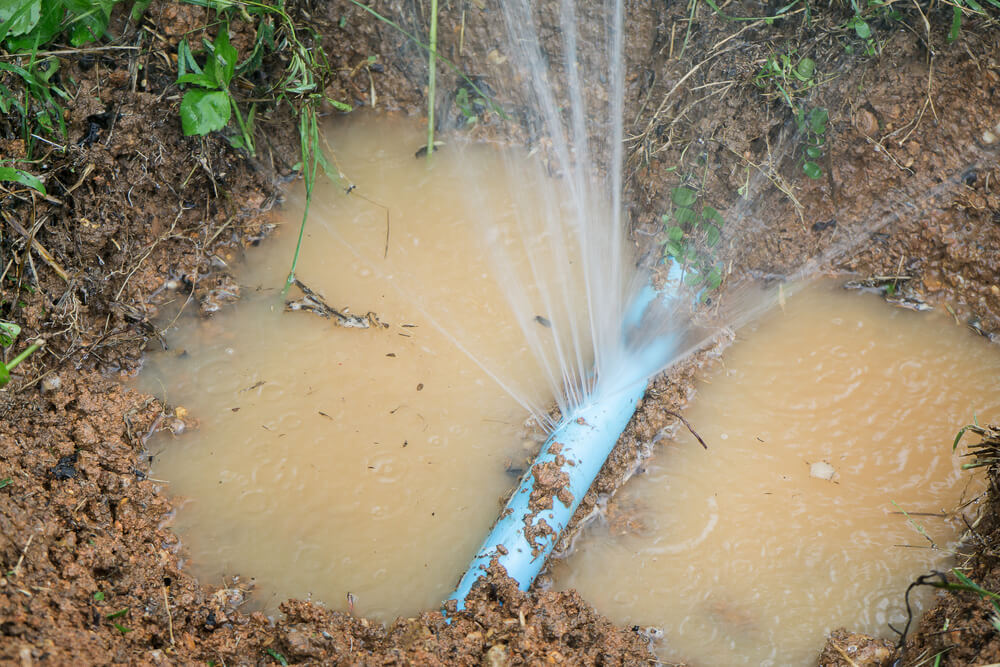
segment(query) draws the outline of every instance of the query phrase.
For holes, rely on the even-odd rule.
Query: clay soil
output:
[[[36,148],[33,169],[45,177],[47,198],[12,183],[0,183],[0,317],[24,327],[14,352],[39,335],[48,344],[15,371],[0,400],[0,664],[36,664],[645,664],[656,663],[647,633],[612,625],[575,592],[519,591],[499,572],[492,573],[449,624],[436,609],[386,626],[317,604],[290,599],[274,619],[240,610],[252,591],[241,581],[199,582],[186,572],[180,540],[167,526],[172,506],[149,471],[145,440],[158,429],[180,427],[185,416],[120,384],[139,370],[145,347],[163,344],[156,314],[182,305],[207,317],[239,297],[231,269],[273,226],[269,215],[298,158],[295,120],[286,108],[266,108],[258,119],[259,152],[253,159],[218,135],[191,139],[181,135],[174,59],[179,38],[203,32],[212,16],[200,7],[154,0],[140,23],[116,13],[107,45],[136,48],[68,51],[59,55],[61,76],[74,93],[66,105],[67,136]],[[664,236],[660,218],[684,175],[698,171],[706,202],[727,214],[750,206],[739,188],[754,184],[752,218],[761,222],[742,238],[728,285],[749,277],[773,281],[798,271],[813,257],[812,270],[850,274],[898,303],[949,309],[958,323],[993,339],[1000,331],[1000,169],[996,160],[1000,117],[1000,28],[988,20],[967,17],[957,40],[947,42],[952,7],[918,3],[870,18],[877,54],[845,26],[852,12],[836,6],[776,22],[730,21],[694,4],[628,2],[627,78],[628,194],[630,225],[637,244],[652,248]],[[347,2],[300,3],[291,12],[321,33],[337,74],[326,93],[351,105],[419,115],[424,100],[424,66],[404,37]],[[970,665],[1000,662],[1000,636],[991,622],[992,607],[973,592],[943,593],[901,646],[837,631],[818,660],[823,665],[904,664]],[[514,119],[505,124],[484,111],[472,134],[542,141],[509,83],[494,3],[473,1],[443,8],[440,49],[490,88]],[[577,526],[597,512],[623,517],[613,493],[665,444],[652,444],[677,423],[667,412],[684,408],[699,367],[697,356],[657,379],[574,521]],[[803,177],[792,115],[780,96],[753,83],[769,53],[793,51],[813,59],[822,81],[802,101],[829,109],[828,153],[820,180]],[[994,482],[958,565],[987,590],[1000,591],[1000,521]],[[380,2],[375,7],[421,35],[426,20],[420,3]],[[0,118],[0,158],[24,158],[26,147],[13,120]],[[453,100],[461,85],[447,72],[440,78],[439,118],[463,120]],[[782,5],[728,3],[728,16],[767,16]],[[263,61],[257,82],[278,76],[281,55]],[[253,30],[236,25],[234,43],[245,49]],[[553,3],[539,3],[539,14],[552,25]],[[559,549],[572,548],[572,530]]]

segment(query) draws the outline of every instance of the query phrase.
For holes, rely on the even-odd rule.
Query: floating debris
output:
[[[304,294],[303,298],[286,301],[285,306],[285,311],[297,311],[302,310],[316,314],[324,318],[333,320],[337,325],[348,328],[369,328],[373,326],[387,328],[388,324],[382,322],[375,313],[370,311],[363,316],[357,316],[345,311],[341,312],[329,306],[322,297],[313,291],[300,281],[296,279],[294,283]]]

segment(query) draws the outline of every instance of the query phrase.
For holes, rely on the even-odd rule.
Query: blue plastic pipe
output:
[[[484,576],[494,558],[518,584],[521,590],[527,590],[542,568],[547,558],[626,427],[645,391],[649,376],[659,369],[675,348],[675,338],[666,334],[643,349],[623,355],[622,362],[612,377],[601,377],[586,403],[564,416],[541,449],[533,464],[525,474],[450,598],[456,600],[458,609],[464,609],[466,598],[477,580]],[[623,331],[639,326],[646,310],[657,297],[657,292],[647,285],[633,300],[624,318]],[[558,493],[541,494],[532,509],[531,498],[538,476],[559,480]],[[677,294],[671,289],[664,302]]]

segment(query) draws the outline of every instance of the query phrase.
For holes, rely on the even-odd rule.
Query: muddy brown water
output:
[[[287,597],[310,597],[344,610],[350,593],[356,612],[386,620],[437,606],[449,592],[486,532],[538,435],[525,429],[526,404],[544,404],[549,387],[508,310],[499,284],[512,279],[493,270],[474,221],[504,228],[547,211],[538,189],[559,187],[536,171],[510,173],[512,151],[493,147],[447,147],[430,164],[413,156],[424,132],[406,120],[368,116],[330,129],[344,181],[319,185],[297,275],[332,306],[360,316],[371,310],[387,327],[344,329],[309,313],[284,313],[280,290],[295,241],[302,196],[292,195],[276,240],[257,250],[241,272],[242,302],[210,319],[182,319],[169,337],[172,350],[150,356],[140,383],[184,409],[198,427],[152,442],[155,475],[180,502],[174,521],[194,570],[204,582],[238,574],[256,581],[255,607],[271,612]],[[572,557],[554,566],[557,586],[578,588],[598,610],[623,623],[663,627],[662,655],[701,664],[788,664],[813,660],[828,630],[840,625],[884,635],[886,621],[901,622],[903,588],[912,576],[942,561],[957,533],[955,519],[913,516],[941,549],[933,550],[898,511],[946,513],[975,493],[948,448],[957,423],[998,416],[998,404],[983,402],[999,388],[1000,358],[992,347],[940,316],[892,309],[871,295],[844,292],[827,284],[807,289],[741,332],[740,339],[705,376],[688,417],[712,446],[707,454],[680,435],[614,500],[606,521],[588,527]],[[470,187],[469,174],[494,188]],[[472,353],[488,371],[473,362],[455,343]]]
[[[617,495],[604,520],[591,526],[579,537],[575,554],[555,567],[556,586],[576,589],[614,622],[660,627],[665,635],[656,648],[663,657],[695,664],[813,664],[829,632],[838,627],[894,638],[887,622],[901,628],[906,619],[903,595],[910,580],[932,568],[944,568],[963,526],[957,508],[983,489],[951,452],[957,425],[977,418],[985,423],[1000,416],[1000,350],[945,315],[890,308],[878,296],[845,291],[832,283],[811,285],[739,333],[737,340],[711,368],[706,368],[686,416],[711,448],[705,452],[687,432],[677,434]]]
[[[292,255],[303,203],[301,191],[291,194],[277,238],[258,249],[239,275],[243,296],[239,304],[209,319],[186,319],[168,336],[172,350],[150,356],[141,378],[143,387],[184,408],[199,427],[152,443],[154,477],[169,482],[169,493],[180,501],[174,524],[190,557],[188,565],[206,582],[237,574],[256,579],[255,605],[271,612],[288,596],[316,599],[343,610],[350,592],[356,612],[386,620],[435,607],[448,595],[499,510],[499,499],[516,479],[540,437],[524,426],[529,412],[454,344],[458,342],[524,401],[546,406],[551,394],[511,315],[501,288],[507,279],[491,270],[480,231],[493,226],[511,231],[488,240],[516,245],[512,230],[546,209],[533,186],[546,178],[507,171],[506,149],[488,146],[448,147],[428,161],[413,157],[427,135],[411,120],[360,116],[329,128],[343,182],[322,181],[317,187],[297,276],[336,309],[378,316],[369,329],[343,328],[308,312],[284,312],[280,291]],[[516,270],[545,272],[544,266],[526,267],[526,254],[514,251]],[[495,186],[488,191],[470,186],[470,172]]]

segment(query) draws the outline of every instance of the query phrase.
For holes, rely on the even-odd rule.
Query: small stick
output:
[[[703,448],[707,450],[708,446],[698,433],[693,428],[689,422],[680,414],[666,409],[665,414],[672,416],[680,420],[689,431],[698,441],[703,447]]]
[[[168,628],[170,639],[171,645],[175,645],[175,640],[172,627],[172,618],[169,605],[168,592],[167,587],[165,584],[162,589],[165,603],[165,607],[167,615],[168,621]]]
[[[33,533],[29,538],[24,548],[22,549],[21,554],[13,570],[14,576],[19,576],[21,566],[25,558],[26,552],[32,542],[34,538],[35,534]]]

